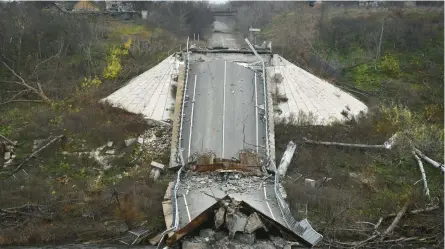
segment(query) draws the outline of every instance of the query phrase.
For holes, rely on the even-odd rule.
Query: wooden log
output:
[[[430,164],[435,167],[440,169],[443,173],[445,171],[445,167],[444,164],[439,163],[433,160],[425,155],[419,150],[416,148],[414,148],[415,153]]]
[[[422,161],[421,160],[418,155],[417,155],[415,151],[412,151],[413,156],[414,156],[417,161],[421,174],[424,187],[424,193],[429,199],[430,197],[430,195],[428,186],[425,172]]]

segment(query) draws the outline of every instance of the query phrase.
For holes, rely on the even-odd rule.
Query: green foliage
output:
[[[393,55],[389,54],[388,54],[384,56],[383,57],[379,62],[378,68],[384,73],[388,75],[389,76],[396,77],[401,73],[400,71],[400,67],[399,62]]]
[[[150,35],[151,34],[149,30],[147,30],[147,28],[142,25],[132,24],[128,24],[124,25],[120,24],[118,27],[113,29],[112,36],[117,37],[135,35],[140,35],[146,38],[148,38]]]
[[[131,47],[132,41],[130,38],[128,41],[123,44],[123,46],[117,47],[113,47],[109,50],[107,58],[107,65],[104,70],[103,75],[104,79],[116,79],[119,75],[122,69],[121,60],[122,57],[128,55],[130,47]]]
[[[380,81],[381,79],[377,74],[375,70],[367,64],[363,64],[358,66],[357,66],[353,72],[353,77],[355,82],[358,87],[364,90],[375,90],[379,88],[381,83]]]
[[[88,77],[90,78],[84,78],[80,85],[81,89],[84,91],[88,90],[92,88],[96,88],[102,84],[102,82],[96,75],[94,78]]]
[[[8,137],[11,135],[13,130],[12,125],[1,125],[0,128],[0,134],[5,136]]]

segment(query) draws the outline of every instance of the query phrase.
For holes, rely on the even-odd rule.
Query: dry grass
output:
[[[407,200],[412,200],[411,208],[422,207],[429,203],[423,195],[421,184],[412,185],[421,178],[416,163],[403,148],[396,148],[390,151],[380,151],[304,144],[303,137],[313,140],[371,144],[383,144],[398,128],[389,125],[384,129],[376,131],[377,123],[382,122],[382,118],[377,110],[372,109],[371,114],[348,124],[334,124],[326,127],[318,126],[310,126],[308,122],[299,124],[284,122],[276,123],[275,128],[277,159],[279,159],[284,151],[289,140],[297,142],[296,152],[289,168],[289,178],[285,180],[284,185],[287,192],[291,208],[295,216],[303,219],[307,203],[308,218],[316,229],[322,232],[326,238],[344,241],[357,241],[368,237],[362,233],[348,229],[358,229],[356,222],[360,221],[377,222],[378,218],[388,214],[398,212]],[[437,204],[443,201],[443,180],[435,168],[425,165],[432,201]],[[428,221],[436,219],[433,223],[420,222],[417,227],[432,227],[417,236],[435,236],[443,233],[443,214],[432,213],[426,215]],[[321,180],[324,177],[333,178],[315,189],[305,186],[304,179]],[[403,236],[407,233],[412,234],[415,228],[411,225],[396,232],[394,236]],[[392,219],[384,221],[383,227],[387,227]],[[413,224],[413,220],[409,218],[402,222]],[[418,220],[417,216],[412,218]]]
[[[164,230],[161,201],[167,184],[164,180],[157,182],[147,179],[147,175],[140,171],[142,177],[124,177],[122,181],[113,186],[105,186],[97,183],[93,189],[86,179],[71,179],[65,183],[59,182],[53,178],[48,178],[46,174],[37,169],[33,173],[31,178],[23,182],[9,181],[0,185],[1,204],[0,208],[10,208],[29,203],[41,205],[41,211],[24,209],[24,212],[33,213],[53,218],[51,222],[37,218],[22,216],[9,216],[9,218],[2,218],[2,225],[9,224],[0,230],[0,245],[16,244],[32,244],[63,243],[75,241],[80,242],[93,240],[97,242],[116,242],[125,232],[128,228],[142,225],[154,233]],[[118,193],[119,205],[113,193]]]

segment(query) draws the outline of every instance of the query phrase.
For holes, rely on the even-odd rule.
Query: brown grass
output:
[[[372,109],[370,115],[362,117],[355,121],[347,124],[334,124],[325,127],[304,125],[300,126],[286,122],[275,123],[275,130],[277,159],[280,159],[290,139],[297,143],[297,148],[288,171],[289,178],[284,181],[291,209],[296,217],[303,218],[305,209],[304,204],[307,204],[308,218],[314,227],[323,233],[325,237],[342,241],[357,241],[361,239],[366,239],[366,235],[349,230],[357,228],[357,221],[377,222],[379,217],[398,212],[409,197],[414,204],[411,208],[422,207],[428,202],[422,194],[422,188],[419,184],[413,185],[420,177],[416,163],[403,148],[396,148],[391,151],[379,151],[304,144],[303,138],[322,141],[332,141],[349,143],[382,144],[397,130],[394,126],[387,125],[384,129],[376,130],[378,121],[381,125],[383,119],[377,110]],[[436,169],[425,165],[430,189],[434,204],[441,202],[443,191],[443,182]],[[435,236],[442,233],[443,219],[442,214],[426,214],[429,220],[436,216],[436,222],[431,224],[432,228],[424,231],[420,236]],[[305,186],[304,179],[320,180],[324,177],[329,177],[333,179],[324,183],[321,187],[314,189]],[[420,222],[419,227],[425,227],[429,225],[425,222]],[[396,232],[395,237],[405,235],[401,232]],[[391,220],[381,225],[386,228]],[[405,222],[413,224],[410,217]],[[300,179],[294,180],[301,174]],[[357,176],[350,176],[351,172]]]

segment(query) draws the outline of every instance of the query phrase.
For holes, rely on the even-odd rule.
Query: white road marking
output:
[[[225,138],[224,137],[225,119],[225,97],[226,79],[226,61],[224,61],[224,73],[223,90],[223,112],[222,129],[222,151],[221,158],[224,158],[224,142]]]
[[[195,73],[194,86],[193,94],[192,105],[191,117],[190,126],[189,142],[188,149],[188,154],[187,161],[189,160],[190,156],[191,145],[192,135],[193,118],[194,114],[195,97],[196,89],[197,76]]]
[[[272,217],[274,221],[275,220],[276,220],[274,216],[270,206],[267,200],[266,188],[265,186],[263,187],[264,193],[265,201]]]
[[[190,212],[189,211],[188,204],[186,199],[186,195],[183,195],[184,200],[187,213],[189,221],[190,223],[191,219]]]
[[[258,135],[258,110],[257,93],[257,86],[256,71],[254,74],[254,82],[255,100],[255,115],[256,133],[256,151],[257,155],[259,151],[258,144],[259,143],[258,140],[259,140]]]

